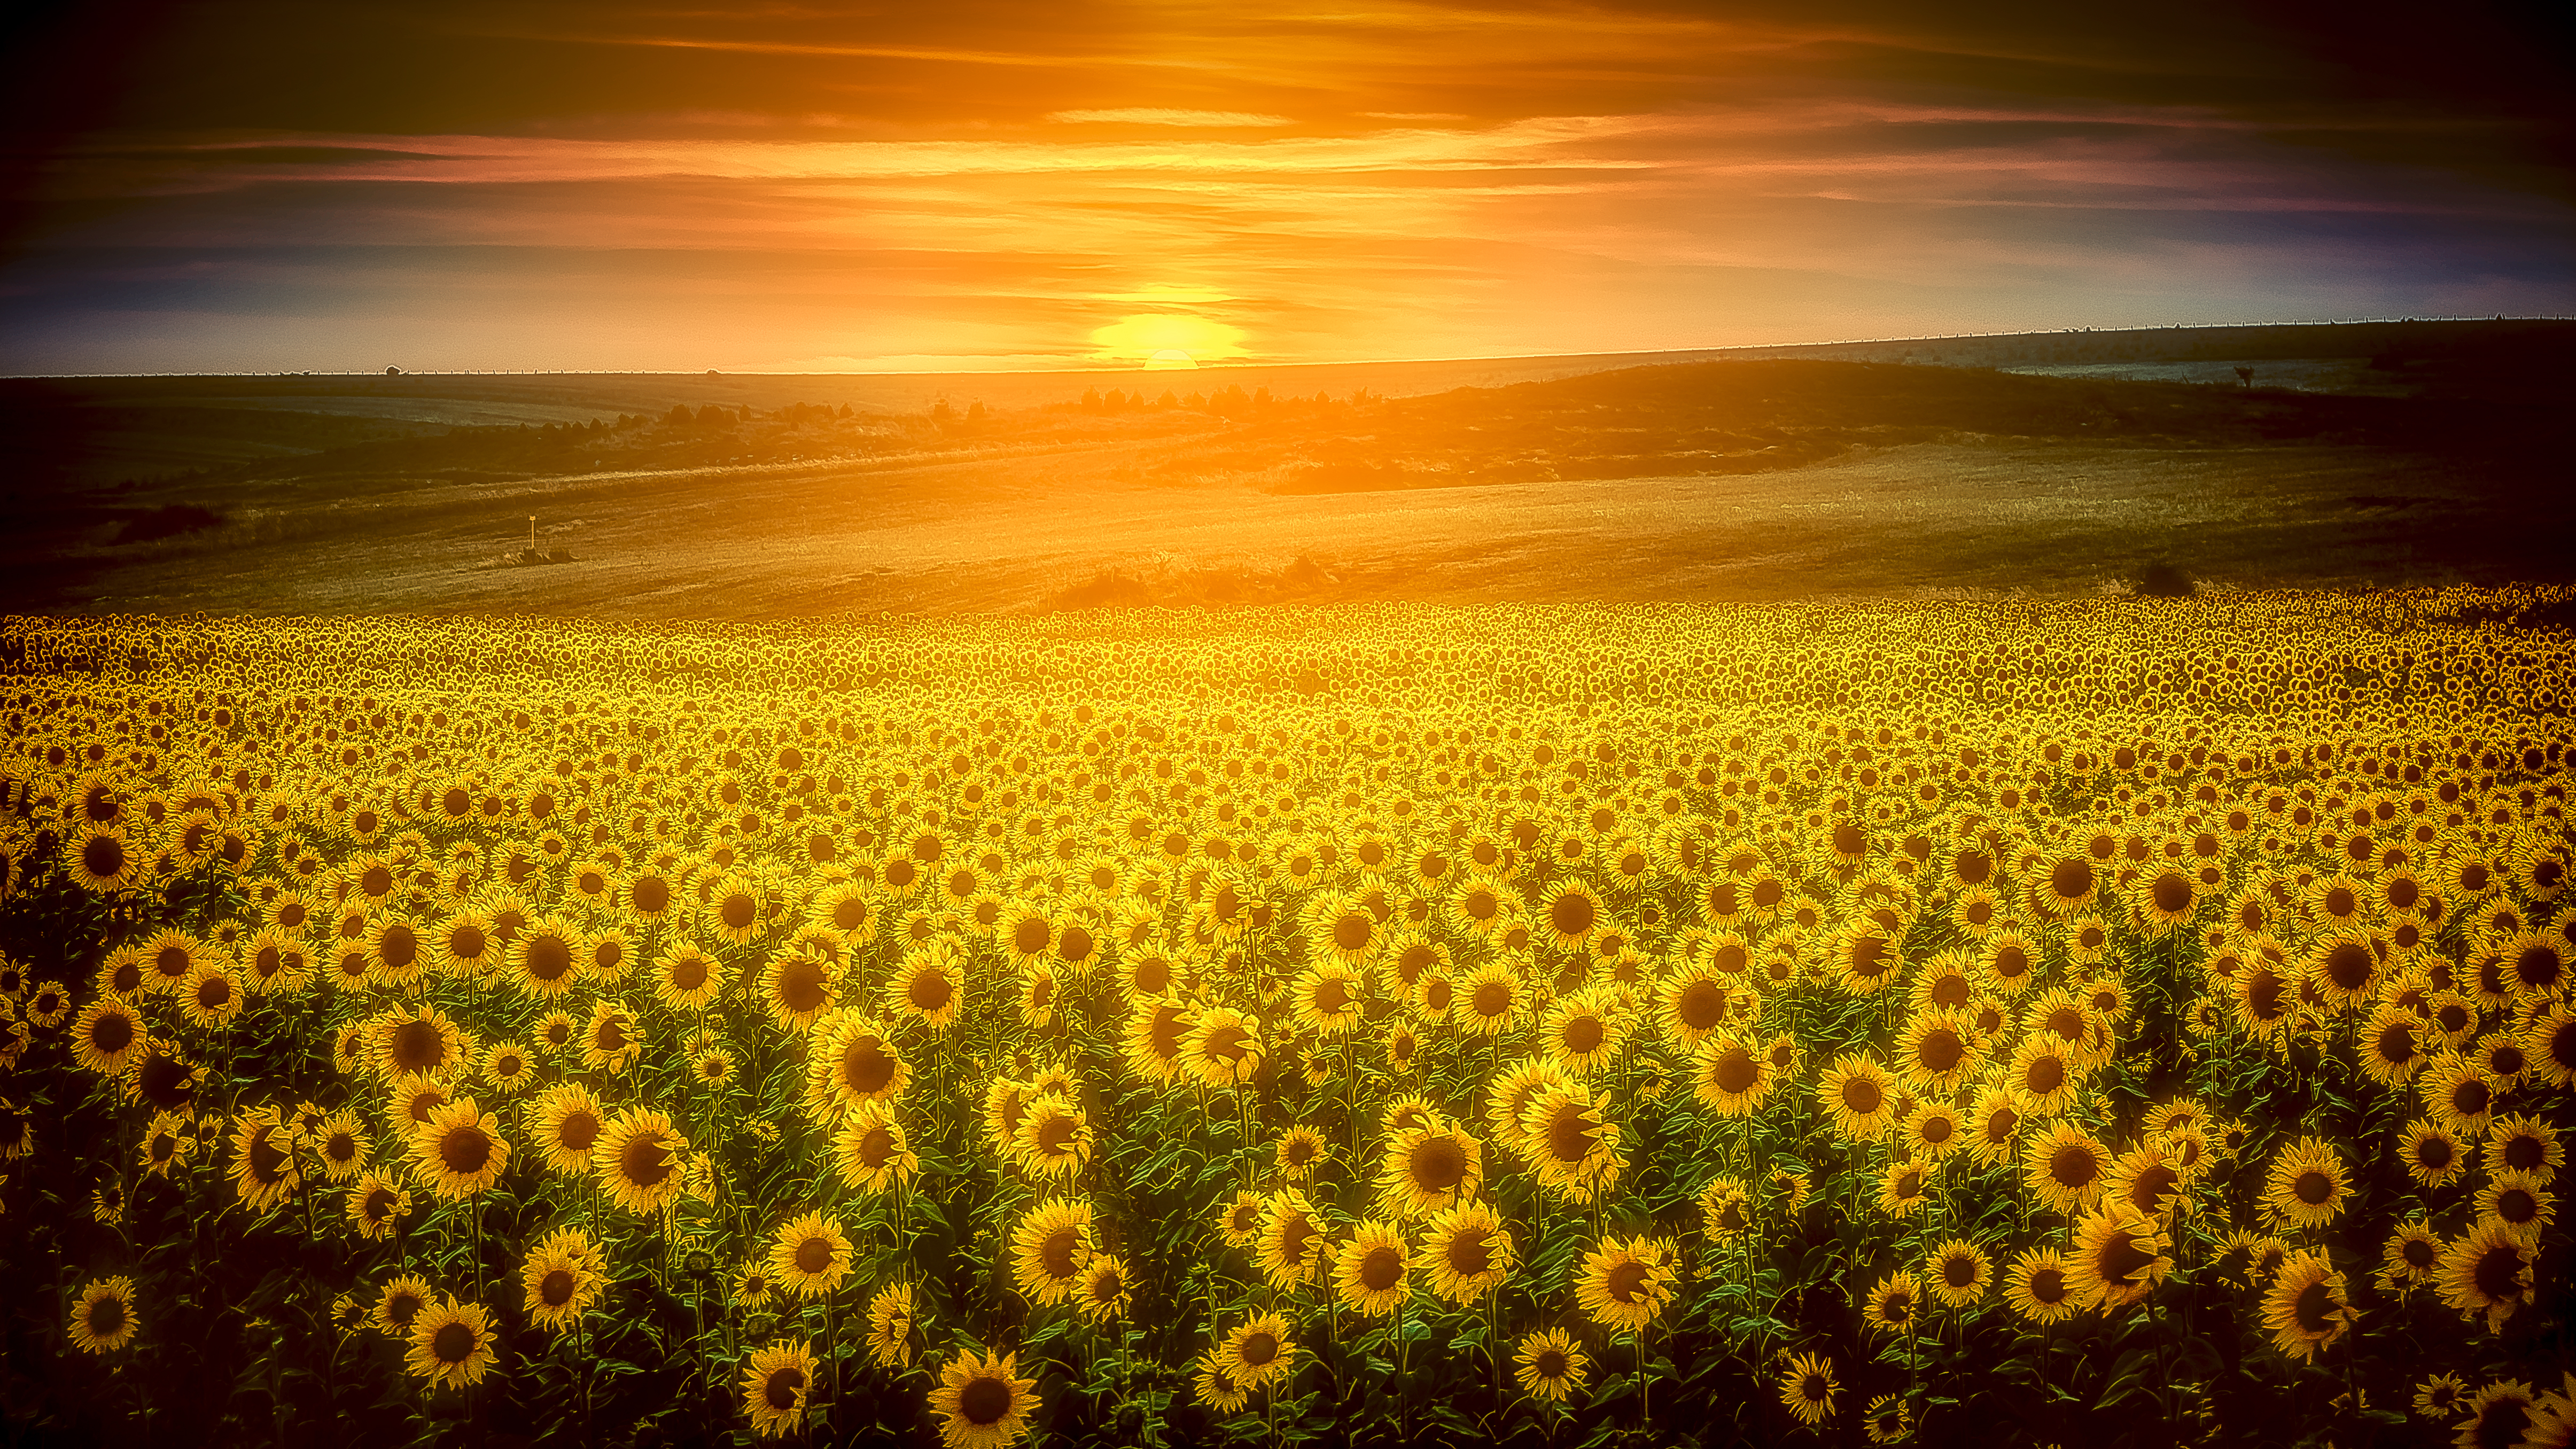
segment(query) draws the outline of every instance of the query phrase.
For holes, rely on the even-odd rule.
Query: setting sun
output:
[[[1132,314],[1090,333],[1096,360],[1108,363],[1140,363],[1150,369],[1193,368],[1203,363],[1247,358],[1253,354],[1243,345],[1247,337],[1244,329],[1192,314]]]

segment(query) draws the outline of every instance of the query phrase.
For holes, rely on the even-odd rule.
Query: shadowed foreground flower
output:
[[[781,1342],[753,1351],[742,1378],[745,1413],[760,1438],[783,1436],[801,1429],[814,1377],[815,1360],[809,1345],[802,1342]]]
[[[1274,1313],[1260,1315],[1233,1329],[1220,1346],[1221,1361],[1229,1377],[1249,1392],[1273,1377],[1285,1374],[1293,1363],[1298,1348],[1283,1317]]]
[[[1401,1235],[1388,1222],[1372,1220],[1357,1225],[1352,1237],[1335,1252],[1331,1277],[1336,1292],[1343,1305],[1367,1317],[1384,1317],[1393,1312],[1406,1298],[1410,1285],[1410,1258]]]
[[[2435,1286],[2445,1302],[2468,1318],[2484,1317],[2491,1332],[2499,1331],[2528,1295],[2532,1277],[2532,1256],[2515,1230],[2502,1222],[2491,1219],[2480,1223],[2444,1253]]]
[[[2343,1334],[2358,1316],[2347,1304],[2343,1274],[2334,1270],[2323,1252],[2304,1252],[2288,1258],[2277,1271],[2263,1297],[2264,1322],[2281,1352],[2292,1358],[2310,1361]]]
[[[1833,1413],[1833,1400],[1837,1384],[1830,1360],[1818,1355],[1800,1354],[1792,1358],[1780,1380],[1779,1393],[1782,1404],[1802,1422],[1811,1426],[1822,1424]]]
[[[1427,1266],[1434,1293],[1460,1306],[1470,1304],[1496,1289],[1508,1277],[1516,1263],[1515,1245],[1509,1231],[1485,1202],[1469,1202],[1437,1213],[1430,1220],[1423,1241],[1422,1257]]]
[[[524,1306],[532,1325],[555,1329],[569,1328],[591,1307],[607,1284],[594,1262],[595,1251],[580,1230],[563,1230],[550,1234],[532,1250],[521,1272]]]
[[[70,1315],[69,1334],[75,1346],[85,1352],[103,1355],[125,1347],[137,1333],[140,1324],[133,1306],[133,1286],[130,1276],[119,1276],[97,1281],[84,1288]]]
[[[2170,1242],[2154,1221],[2124,1203],[2116,1203],[2079,1221],[2075,1229],[2075,1245],[2070,1257],[2070,1277],[2086,1305],[2110,1309],[2142,1302],[2171,1269]]]
[[[1568,1332],[1559,1328],[1530,1333],[1521,1340],[1515,1355],[1517,1380],[1526,1393],[1543,1400],[1561,1403],[1584,1385],[1588,1375],[1588,1359]]]
[[[1669,1253],[1659,1241],[1641,1237],[1615,1239],[1588,1254],[1574,1271],[1574,1289],[1578,1302],[1594,1321],[1614,1333],[1637,1333],[1650,1324],[1672,1297]]]
[[[940,1386],[931,1392],[928,1405],[939,1420],[939,1433],[947,1449],[1000,1449],[1026,1435],[1028,1415],[1035,1401],[1035,1381],[1014,1377],[1015,1354],[991,1358],[979,1351],[962,1355],[943,1368]]]
[[[481,1381],[495,1357],[493,1336],[489,1327],[487,1310],[480,1304],[443,1299],[421,1310],[411,1323],[406,1368],[411,1374],[450,1388],[463,1388]]]
[[[591,1157],[603,1187],[625,1210],[639,1215],[654,1212],[678,1196],[684,1185],[680,1156],[689,1146],[664,1113],[650,1110],[632,1110],[620,1113],[601,1130]]]

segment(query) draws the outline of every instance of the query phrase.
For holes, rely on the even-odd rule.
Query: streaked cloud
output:
[[[1293,126],[1297,122],[1291,117],[1259,113],[1148,107],[1112,109],[1068,110],[1050,113],[1045,120],[1063,124],[1114,124],[1201,128],[1260,128]]]
[[[1789,8],[1686,12],[1642,5],[1321,0],[1255,8],[1168,0],[1053,9],[989,0],[861,17],[794,5],[642,13],[575,0],[463,0],[433,16],[270,10],[284,0],[249,0],[238,28],[174,31],[110,117],[33,148],[0,275],[0,370],[322,363],[315,350],[404,348],[415,366],[1072,366],[1165,327],[1206,326],[1215,356],[1287,360],[1639,349],[2027,327],[2576,309],[2576,216],[2510,78],[2464,78],[2434,100],[2357,97],[2288,41],[2211,8],[2149,22],[2060,13],[2012,22]],[[299,48],[390,60],[368,83],[321,87]]]

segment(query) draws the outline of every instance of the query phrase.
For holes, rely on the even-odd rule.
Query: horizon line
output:
[[[1795,342],[1546,353],[1503,353],[1326,361],[1217,361],[1180,368],[1148,368],[1145,364],[1015,368],[782,370],[776,369],[564,369],[536,368],[162,372],[0,373],[0,381],[144,378],[421,377],[538,376],[587,377],[999,377],[1298,368],[1399,366],[1481,362],[1533,362],[1603,357],[1624,358],[1961,341],[1974,339],[2261,328],[2294,328],[2445,323],[2576,322],[2576,315],[2507,315],[2332,318],[2261,322],[2192,322],[2148,326],[2044,328]]]

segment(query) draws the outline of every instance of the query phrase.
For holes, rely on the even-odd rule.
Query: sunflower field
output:
[[[0,637],[0,1298],[12,1443],[1015,1444],[2067,1442],[2565,1445],[2576,1430],[2563,1187],[2576,1111],[2576,924],[2565,782],[2576,763],[2576,636],[2525,623],[2563,589],[1789,606],[1378,608],[673,626],[465,619],[12,618]]]

